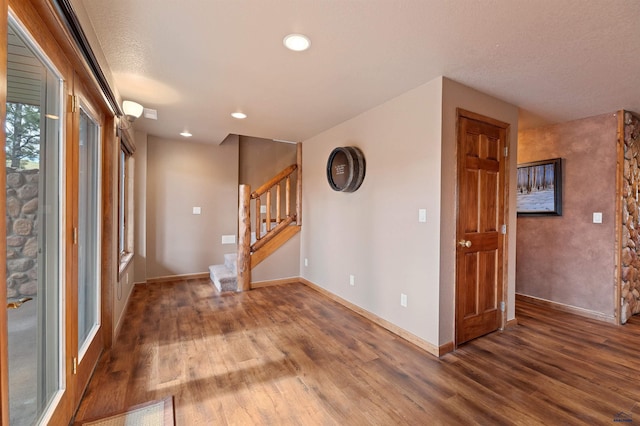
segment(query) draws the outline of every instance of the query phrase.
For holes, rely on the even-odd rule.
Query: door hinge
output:
[[[507,158],[508,156],[509,149],[508,146],[505,146],[504,149],[504,157]]]
[[[78,244],[78,228],[76,227],[74,227],[72,233],[73,244],[76,245]]]
[[[72,371],[73,375],[76,375],[77,373],[77,357],[73,357],[72,362]]]
[[[506,306],[505,307],[505,303],[506,302],[502,301],[500,303],[500,310],[501,312],[505,312]]]
[[[78,111],[78,97],[74,95],[70,95],[70,108],[72,113],[74,113]]]
[[[506,235],[507,233],[507,225],[505,224],[504,223],[501,227],[501,234]]]

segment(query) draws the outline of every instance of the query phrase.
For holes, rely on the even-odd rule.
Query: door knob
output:
[[[460,240],[457,244],[463,247],[470,248],[472,246],[472,242],[468,240]]]

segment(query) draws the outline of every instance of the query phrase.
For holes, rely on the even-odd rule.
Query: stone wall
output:
[[[624,157],[622,219],[623,226],[622,245],[622,265],[621,276],[622,280],[621,299],[621,323],[625,323],[631,315],[640,313],[640,258],[638,254],[640,246],[640,118],[629,112],[625,112],[624,121],[625,125],[624,136]]]
[[[7,295],[9,299],[36,295],[37,291],[38,267],[37,263],[38,251],[38,223],[37,216],[38,210],[39,170],[19,170],[7,168],[6,202],[7,206],[7,275],[6,279],[7,285]]]

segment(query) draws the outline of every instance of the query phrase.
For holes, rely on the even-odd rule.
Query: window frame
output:
[[[130,136],[127,131],[120,131],[120,142],[118,152],[118,204],[117,208],[118,216],[118,253],[119,275],[125,270],[132,259],[134,251],[133,226],[133,182],[134,160],[133,156],[135,148]]]

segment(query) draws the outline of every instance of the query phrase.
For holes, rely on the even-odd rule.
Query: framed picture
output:
[[[518,216],[562,216],[562,160],[559,158],[548,160],[519,164],[517,170],[517,212]]]

